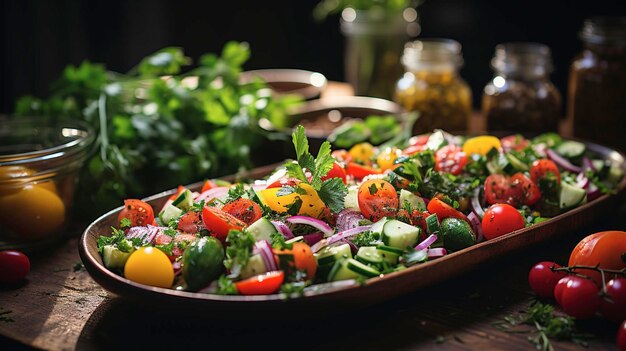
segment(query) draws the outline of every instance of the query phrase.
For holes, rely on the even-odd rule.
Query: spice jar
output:
[[[626,151],[626,83],[626,17],[595,17],[585,20],[580,36],[583,43],[583,50],[574,59],[570,67],[568,90],[568,120],[573,123],[573,133],[575,137],[596,142]]]
[[[419,112],[419,117],[414,126],[414,134],[426,133],[438,128],[453,132],[462,132],[467,130],[472,108],[472,93],[467,83],[460,75],[460,69],[463,65],[463,61],[460,43],[454,40],[433,38],[413,41],[406,44],[401,61],[405,69],[404,75],[397,81],[395,89],[394,100],[406,110]]]
[[[544,44],[528,42],[511,42],[497,45],[491,62],[491,66],[495,74],[493,79],[487,83],[484,88],[482,100],[482,112],[487,122],[487,130],[494,131],[525,132],[530,133],[557,132],[561,111],[562,98],[560,93],[548,77],[553,69],[550,48]]]

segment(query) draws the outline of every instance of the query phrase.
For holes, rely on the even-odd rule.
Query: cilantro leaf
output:
[[[246,266],[251,255],[255,240],[253,236],[245,230],[241,231],[237,230],[230,230],[226,240],[228,245],[225,251],[226,255],[224,262],[225,267],[230,270],[229,278],[238,278],[241,270]]]
[[[331,211],[337,213],[344,209],[344,200],[348,192],[346,185],[343,182],[341,178],[331,178],[326,180],[322,183],[318,192],[319,197],[328,207]]]

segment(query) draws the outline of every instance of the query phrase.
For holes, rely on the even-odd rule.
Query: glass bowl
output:
[[[65,237],[71,220],[72,207],[74,192],[78,182],[80,170],[90,152],[94,139],[94,132],[89,126],[79,121],[52,122],[50,119],[41,117],[11,117],[1,116],[0,121],[0,249],[35,249],[46,246]]]

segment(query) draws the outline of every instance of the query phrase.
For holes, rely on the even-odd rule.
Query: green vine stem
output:
[[[575,275],[583,278],[590,279],[589,276],[576,272],[582,269],[590,270],[594,270],[600,272],[602,281],[601,291],[602,295],[606,295],[606,274],[613,274],[619,276],[626,277],[626,268],[619,270],[608,269],[600,268],[599,265],[594,266],[580,265],[575,265],[571,266],[567,266],[558,268],[553,266],[549,268],[554,272],[562,271],[567,272],[568,275]]]

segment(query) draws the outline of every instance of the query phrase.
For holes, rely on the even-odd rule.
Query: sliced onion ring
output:
[[[478,243],[482,241],[484,237],[481,220],[475,212],[470,212],[467,217],[476,235],[476,243]]]
[[[354,236],[371,229],[372,225],[367,225],[363,226],[360,226],[343,231],[321,240],[319,242],[312,246],[312,251],[315,252],[319,251],[320,249],[324,247],[345,239],[348,240]]]
[[[438,238],[436,234],[429,235],[429,236],[416,246],[415,245],[415,250],[422,250],[427,248],[434,243],[437,239]]]
[[[273,271],[278,269],[278,268],[274,259],[274,255],[272,251],[271,246],[266,240],[261,240],[256,242],[253,248],[253,254],[260,254],[266,267],[268,271]]]
[[[274,220],[271,221],[271,222],[277,230],[279,232],[287,239],[295,238],[290,228],[284,223],[280,221]]]
[[[447,252],[445,248],[431,248],[433,249],[428,249],[428,258],[434,258],[441,257],[447,255]]]
[[[475,213],[481,219],[484,215],[484,210],[481,204],[480,199],[480,192],[481,188],[480,187],[475,189],[473,196],[472,196],[470,202],[471,200],[472,213]]]
[[[291,216],[285,220],[293,224],[304,224],[312,226],[325,234],[325,236],[329,236],[334,233],[334,229],[329,225],[325,222],[319,219],[307,216],[298,215],[296,216]]]
[[[555,162],[558,166],[568,171],[575,173],[579,173],[581,172],[581,168],[572,164],[570,161],[560,155],[555,151],[551,149],[547,149],[546,153],[547,153],[548,158]]]

